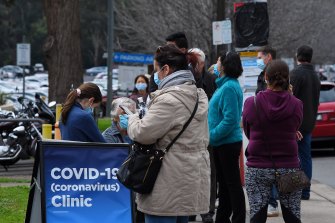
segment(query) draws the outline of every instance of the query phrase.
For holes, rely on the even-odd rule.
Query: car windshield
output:
[[[335,89],[333,85],[321,85],[320,94],[320,103],[325,102],[334,102],[335,100]]]

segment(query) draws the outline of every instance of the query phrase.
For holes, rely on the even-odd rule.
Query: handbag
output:
[[[310,180],[302,170],[296,170],[298,171],[288,173],[286,174],[282,174],[276,175],[276,179],[277,187],[278,191],[283,194],[291,193],[305,188],[310,186]]]
[[[310,186],[310,181],[309,179],[304,172],[300,169],[296,171],[284,174],[280,174],[277,169],[274,161],[272,156],[272,152],[267,143],[266,144],[267,146],[270,154],[270,158],[272,162],[273,166],[275,170],[275,176],[276,184],[278,191],[282,194],[286,194],[294,192]],[[254,98],[254,103],[256,111],[257,118],[260,123],[261,123],[258,112],[256,101],[256,95]],[[263,141],[265,141],[266,142],[265,138],[263,133]]]
[[[121,165],[116,175],[119,181],[126,187],[138,193],[143,194],[147,194],[151,192],[153,188],[161,167],[164,156],[179,137],[184,131],[190,123],[194,116],[197,110],[199,98],[197,94],[197,100],[193,111],[190,118],[188,120],[184,125],[182,129],[179,133],[169,144],[164,150],[160,150],[155,148],[155,144],[148,145],[144,145],[137,142],[133,143],[129,154],[125,161]]]

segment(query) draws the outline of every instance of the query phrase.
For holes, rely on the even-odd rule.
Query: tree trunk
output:
[[[49,101],[55,100],[59,103],[63,103],[72,86],[75,88],[79,86],[83,81],[83,76],[82,61],[80,43],[80,25],[79,0],[42,0],[47,23],[48,35],[43,47],[46,57],[49,73]]]

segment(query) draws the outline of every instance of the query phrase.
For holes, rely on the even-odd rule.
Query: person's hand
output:
[[[297,141],[301,141],[303,138],[303,137],[300,131],[297,131],[296,133],[296,137]]]
[[[119,124],[122,129],[127,129],[128,125],[128,115],[124,114],[123,115],[119,115],[120,120]]]
[[[293,87],[290,83],[289,86],[289,90],[288,88],[289,93],[293,94]]]

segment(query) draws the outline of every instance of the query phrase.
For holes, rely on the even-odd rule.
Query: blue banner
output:
[[[122,223],[132,223],[132,211],[131,192],[120,183],[116,177],[116,173],[121,164],[128,155],[128,146],[108,144],[108,145],[97,144],[85,145],[85,143],[64,143],[59,145],[42,143],[42,181],[44,187],[45,218],[47,223],[54,223],[58,222],[67,223],[91,223],[95,222],[104,223],[111,223],[115,222]]]
[[[118,52],[114,52],[114,59],[113,61],[117,63],[132,63],[149,64],[153,64],[153,59],[154,61],[153,55],[143,54],[126,53]]]

